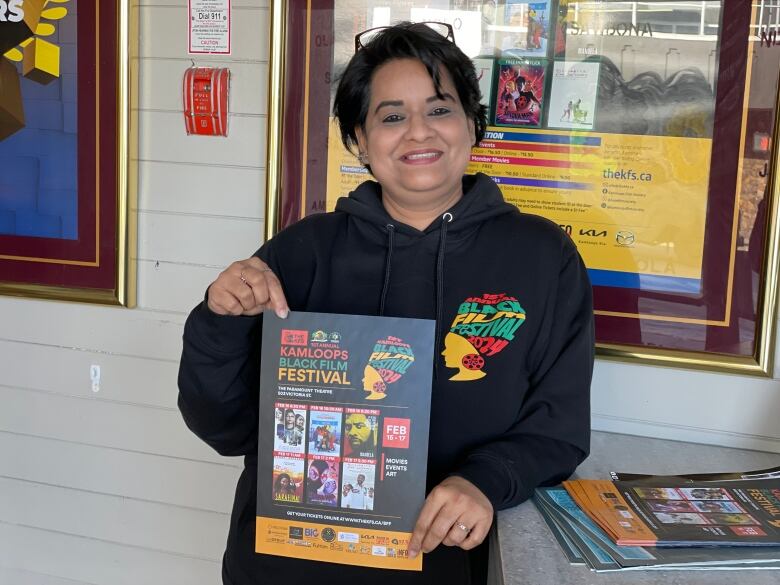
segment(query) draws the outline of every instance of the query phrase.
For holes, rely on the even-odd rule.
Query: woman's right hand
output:
[[[265,310],[272,310],[281,318],[286,318],[290,311],[279,279],[263,261],[254,256],[247,259],[234,262],[223,271],[208,288],[208,308],[219,315],[250,316],[259,314]]]

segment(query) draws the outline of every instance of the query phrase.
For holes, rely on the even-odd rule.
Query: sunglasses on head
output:
[[[411,31],[420,26],[426,26],[452,42],[455,43],[453,27],[447,23],[432,21],[425,21],[427,22],[414,23],[410,28]],[[354,39],[356,52],[365,47],[371,40],[377,34],[385,29],[392,28],[392,26],[381,26],[368,29],[357,34]]]

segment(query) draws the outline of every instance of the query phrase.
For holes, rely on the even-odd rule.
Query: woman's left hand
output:
[[[420,551],[428,553],[441,544],[448,546],[457,546],[465,550],[472,549],[481,543],[487,535],[493,520],[493,506],[487,498],[474,484],[459,476],[451,476],[444,480],[430,492],[420,513],[409,544],[409,558],[415,558]]]

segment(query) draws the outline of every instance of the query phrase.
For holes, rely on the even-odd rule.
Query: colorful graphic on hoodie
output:
[[[400,339],[392,336],[377,341],[364,369],[363,388],[370,394],[364,398],[368,400],[377,400],[385,398],[388,384],[397,382],[406,372],[415,359],[411,346]]]
[[[451,381],[470,381],[479,379],[487,375],[483,370],[485,363],[485,357],[491,357],[502,351],[515,337],[515,333],[525,321],[526,313],[515,297],[509,296],[504,293],[490,294],[485,293],[481,297],[469,297],[461,304],[444,341],[445,347],[443,353],[446,367],[458,368],[458,372],[451,377]]]

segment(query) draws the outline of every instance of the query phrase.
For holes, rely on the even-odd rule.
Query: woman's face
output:
[[[295,415],[294,411],[289,410],[286,414],[285,417],[285,423],[288,428],[290,428],[294,427],[295,423]]]
[[[443,67],[441,71],[441,88],[443,99],[438,98],[431,78],[421,61],[409,59],[398,59],[386,63],[376,70],[372,79],[369,106],[364,130],[356,128],[360,149],[367,154],[371,170],[382,187],[383,197],[390,199],[393,204],[404,209],[419,210],[436,209],[444,204],[452,205],[462,194],[461,178],[467,166],[475,135],[473,121],[466,116],[449,73]]]
[[[280,485],[282,489],[286,489],[289,487],[290,481],[287,477],[282,477],[280,480]]]
[[[320,473],[317,467],[313,466],[309,466],[308,474],[308,478],[312,481],[316,481],[320,479]]]

